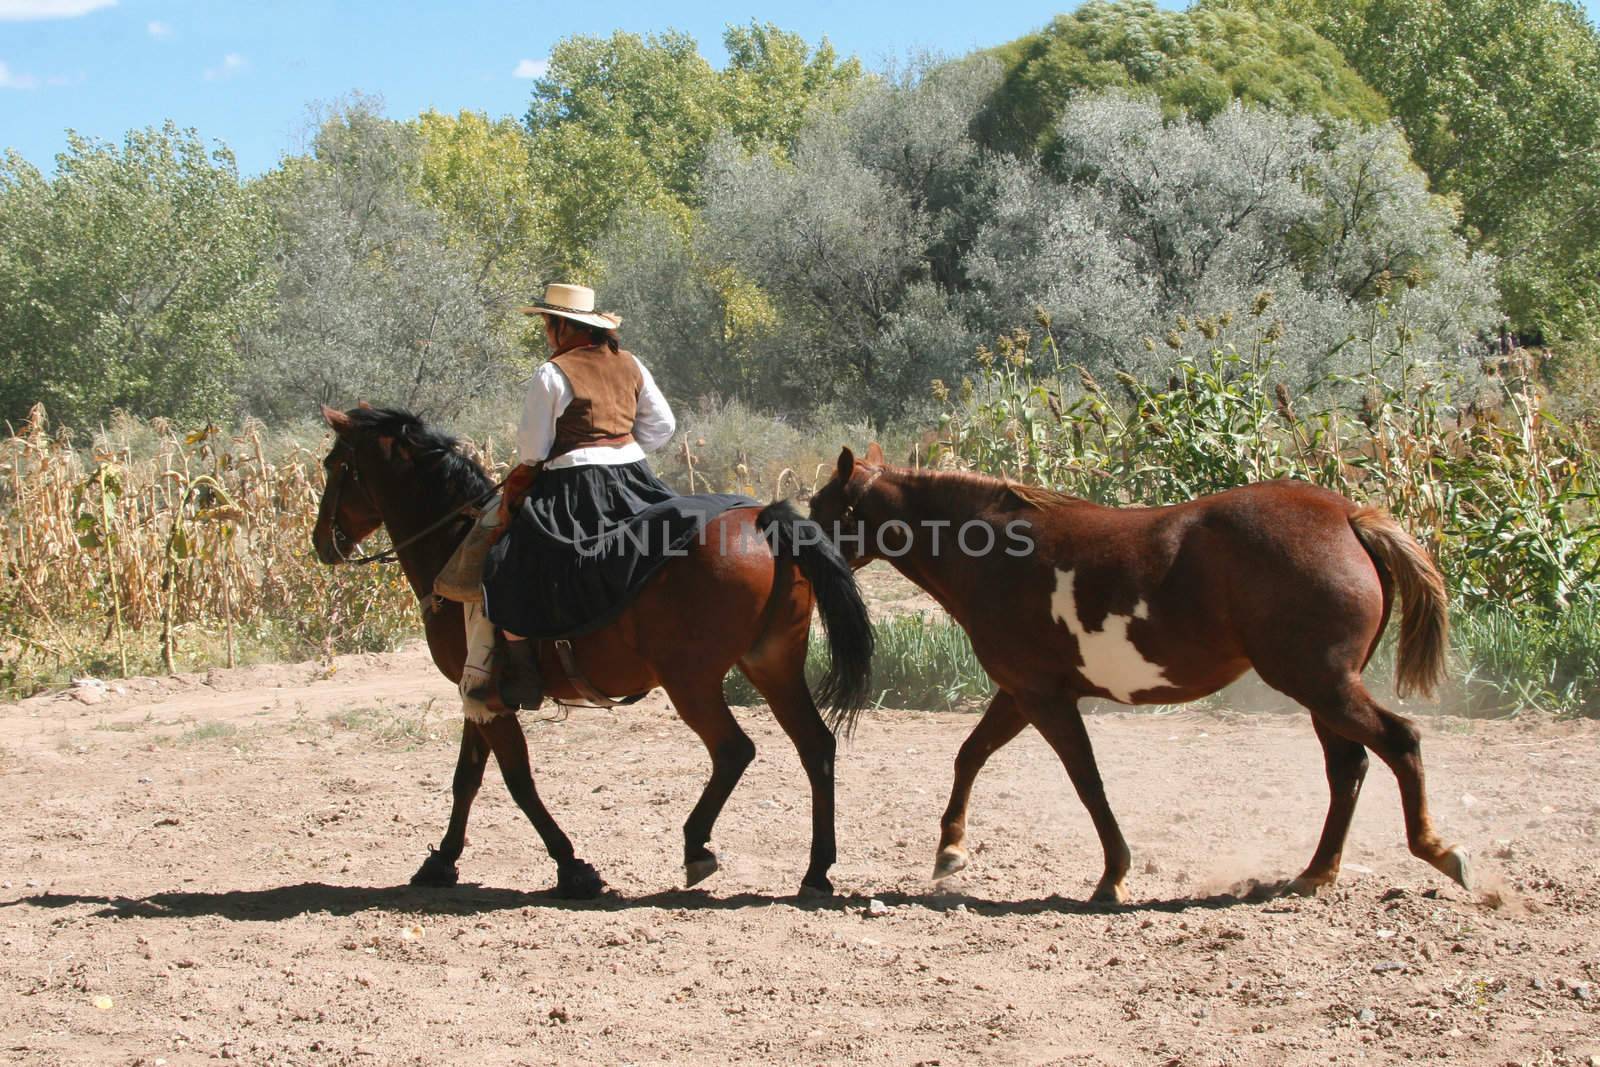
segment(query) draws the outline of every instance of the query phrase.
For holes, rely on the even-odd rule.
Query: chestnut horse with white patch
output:
[[[835,860],[834,735],[818,711],[804,674],[814,603],[827,629],[830,665],[816,694],[834,724],[850,724],[867,699],[873,635],[852,573],[815,527],[785,503],[725,511],[708,522],[704,535],[661,566],[617,620],[570,643],[577,670],[605,694],[630,695],[664,687],[679,716],[699,735],[711,756],[712,774],[683,828],[685,876],[691,886],[717,870],[717,859],[707,846],[714,822],[756,751],[722,696],[724,676],[736,665],[766,698],[780,726],[795,744],[812,790],[812,844],[802,891],[831,893],[827,872]],[[435,579],[471,525],[464,511],[493,491],[489,477],[447,437],[408,412],[362,407],[346,412],[322,409],[335,438],[324,464],[327,480],[312,540],[325,563],[347,562],[358,544],[383,526],[396,544],[395,554],[419,600],[430,604]],[[557,895],[592,898],[604,888],[597,871],[579,858],[534,787],[524,733],[512,712],[473,717],[468,708],[453,784],[453,804],[445,837],[413,877],[413,884],[454,885],[470,810],[492,751],[511,794],[533,824],[558,867]],[[445,677],[458,682],[467,656],[462,604],[443,600],[424,612],[424,629],[434,661]],[[539,659],[550,696],[579,703],[586,699],[546,642]]]
[[[1361,680],[1399,594],[1404,608],[1398,651],[1398,690],[1431,693],[1445,671],[1448,618],[1444,581],[1423,548],[1387,514],[1304,482],[1257,483],[1168,507],[1118,508],[980,475],[896,469],[874,444],[863,461],[844,449],[832,479],[811,499],[811,517],[834,533],[852,566],[883,558],[935,598],[963,628],[998,691],[958,754],[933,877],[941,879],[966,867],[965,822],[972,783],[989,756],[1032,724],[1058,753],[1100,836],[1106,866],[1092,899],[1123,902],[1130,855],[1106,797],[1077,702],[1095,696],[1129,704],[1176,703],[1209,696],[1253,667],[1265,682],[1309,708],[1324,753],[1331,801],[1316,854],[1289,889],[1309,893],[1334,882],[1371,749],[1398,779],[1410,851],[1466,887],[1466,854],[1442,843],[1429,818],[1418,732],[1409,720],[1378,704]]]

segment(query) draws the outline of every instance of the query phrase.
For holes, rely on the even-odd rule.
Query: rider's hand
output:
[[[499,522],[495,534],[496,541],[509,530],[513,516],[530,489],[540,470],[540,464],[523,464],[515,468],[508,476],[501,490],[499,510]]]

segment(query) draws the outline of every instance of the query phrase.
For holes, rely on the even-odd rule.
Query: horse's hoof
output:
[[[830,880],[824,876],[819,879],[807,879],[802,882],[798,894],[801,899],[822,899],[831,897],[834,893],[834,888]]]
[[[555,894],[559,899],[576,900],[594,899],[602,894],[605,884],[594,867],[582,860],[573,860],[559,868]]]
[[[966,850],[952,846],[939,850],[932,876],[932,881],[937,882],[949,877],[965,869],[970,861]]]
[[[458,868],[452,860],[447,859],[443,853],[432,851],[409,881],[413,886],[436,887],[449,887],[457,884],[459,875]]]
[[[1331,877],[1324,877],[1320,878],[1301,875],[1284,883],[1281,891],[1283,895],[1290,896],[1315,897],[1321,893],[1330,889],[1334,884],[1335,879]]]
[[[1129,893],[1121,882],[1110,883],[1102,882],[1090,897],[1090,903],[1101,905],[1123,905],[1129,900]]]
[[[685,862],[685,887],[692,887],[703,881],[719,870],[719,862],[713,854],[706,857]]]
[[[1450,877],[1465,890],[1471,891],[1471,876],[1468,857],[1466,850],[1458,846],[1445,851],[1436,865],[1440,871]]]

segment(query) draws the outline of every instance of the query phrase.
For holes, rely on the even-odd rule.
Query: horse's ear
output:
[[[336,432],[342,433],[350,429],[350,420],[348,415],[324,404],[321,407],[321,414],[326,424]]]
[[[884,466],[887,462],[883,451],[880,445],[874,441],[869,445],[866,457],[867,462],[875,466]]]
[[[855,462],[855,457],[851,449],[847,445],[841,452],[837,464],[837,476],[842,480],[848,480],[854,470]]]

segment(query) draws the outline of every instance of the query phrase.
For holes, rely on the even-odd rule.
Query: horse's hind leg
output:
[[[462,740],[452,784],[452,805],[447,831],[438,849],[432,851],[411,880],[414,885],[437,886],[454,885],[458,878],[456,863],[464,848],[469,813],[482,781],[487,762],[488,746],[477,724],[469,720],[463,722]]]
[[[796,653],[782,656],[783,662],[776,665],[749,659],[740,662],[740,668],[766,698],[776,719],[795,746],[806,773],[812,793],[812,837],[809,864],[801,884],[801,894],[830,895],[834,890],[827,873],[836,860],[835,797],[836,738],[817,711],[803,673],[805,630],[792,646]]]
[[[499,714],[481,728],[499,764],[509,792],[538,832],[549,854],[558,866],[557,895],[568,899],[588,899],[599,895],[604,887],[603,881],[592,866],[576,857],[572,844],[545,807],[534,786],[525,737],[515,714]]]
[[[1337,878],[1350,825],[1368,766],[1366,748],[1361,744],[1336,734],[1318,716],[1313,716],[1313,724],[1324,751],[1326,773],[1330,794],[1330,802],[1322,834],[1314,856],[1302,874],[1290,882],[1288,889],[1291,893],[1314,894],[1318,889],[1332,884]]]
[[[718,870],[718,860],[707,846],[716,820],[731,793],[755,754],[755,745],[736,722],[722,694],[722,676],[718,674],[694,681],[666,682],[664,687],[679,715],[702,740],[712,759],[712,774],[684,825],[686,885],[693,886]]]
[[[1313,713],[1333,734],[1368,747],[1391,768],[1398,782],[1410,851],[1466,888],[1470,885],[1465,853],[1458,847],[1445,847],[1433,826],[1427,804],[1419,733],[1415,726],[1407,719],[1377,704],[1358,677],[1353,676],[1326,701],[1309,704]]]
[[[1002,690],[996,693],[981,719],[963,743],[955,759],[955,771],[950,798],[941,822],[941,836],[932,878],[937,881],[957,873],[968,865],[970,857],[965,844],[967,811],[974,781],[990,756],[1016,737],[1027,724],[1011,695]]]
[[[1124,883],[1131,861],[1130,852],[1106,797],[1082,715],[1074,698],[1064,706],[1024,704],[1024,714],[1058,754],[1070,777],[1079,797],[1090,815],[1102,845],[1104,856],[1104,872],[1090,900],[1100,903],[1123,903],[1129,898]]]

